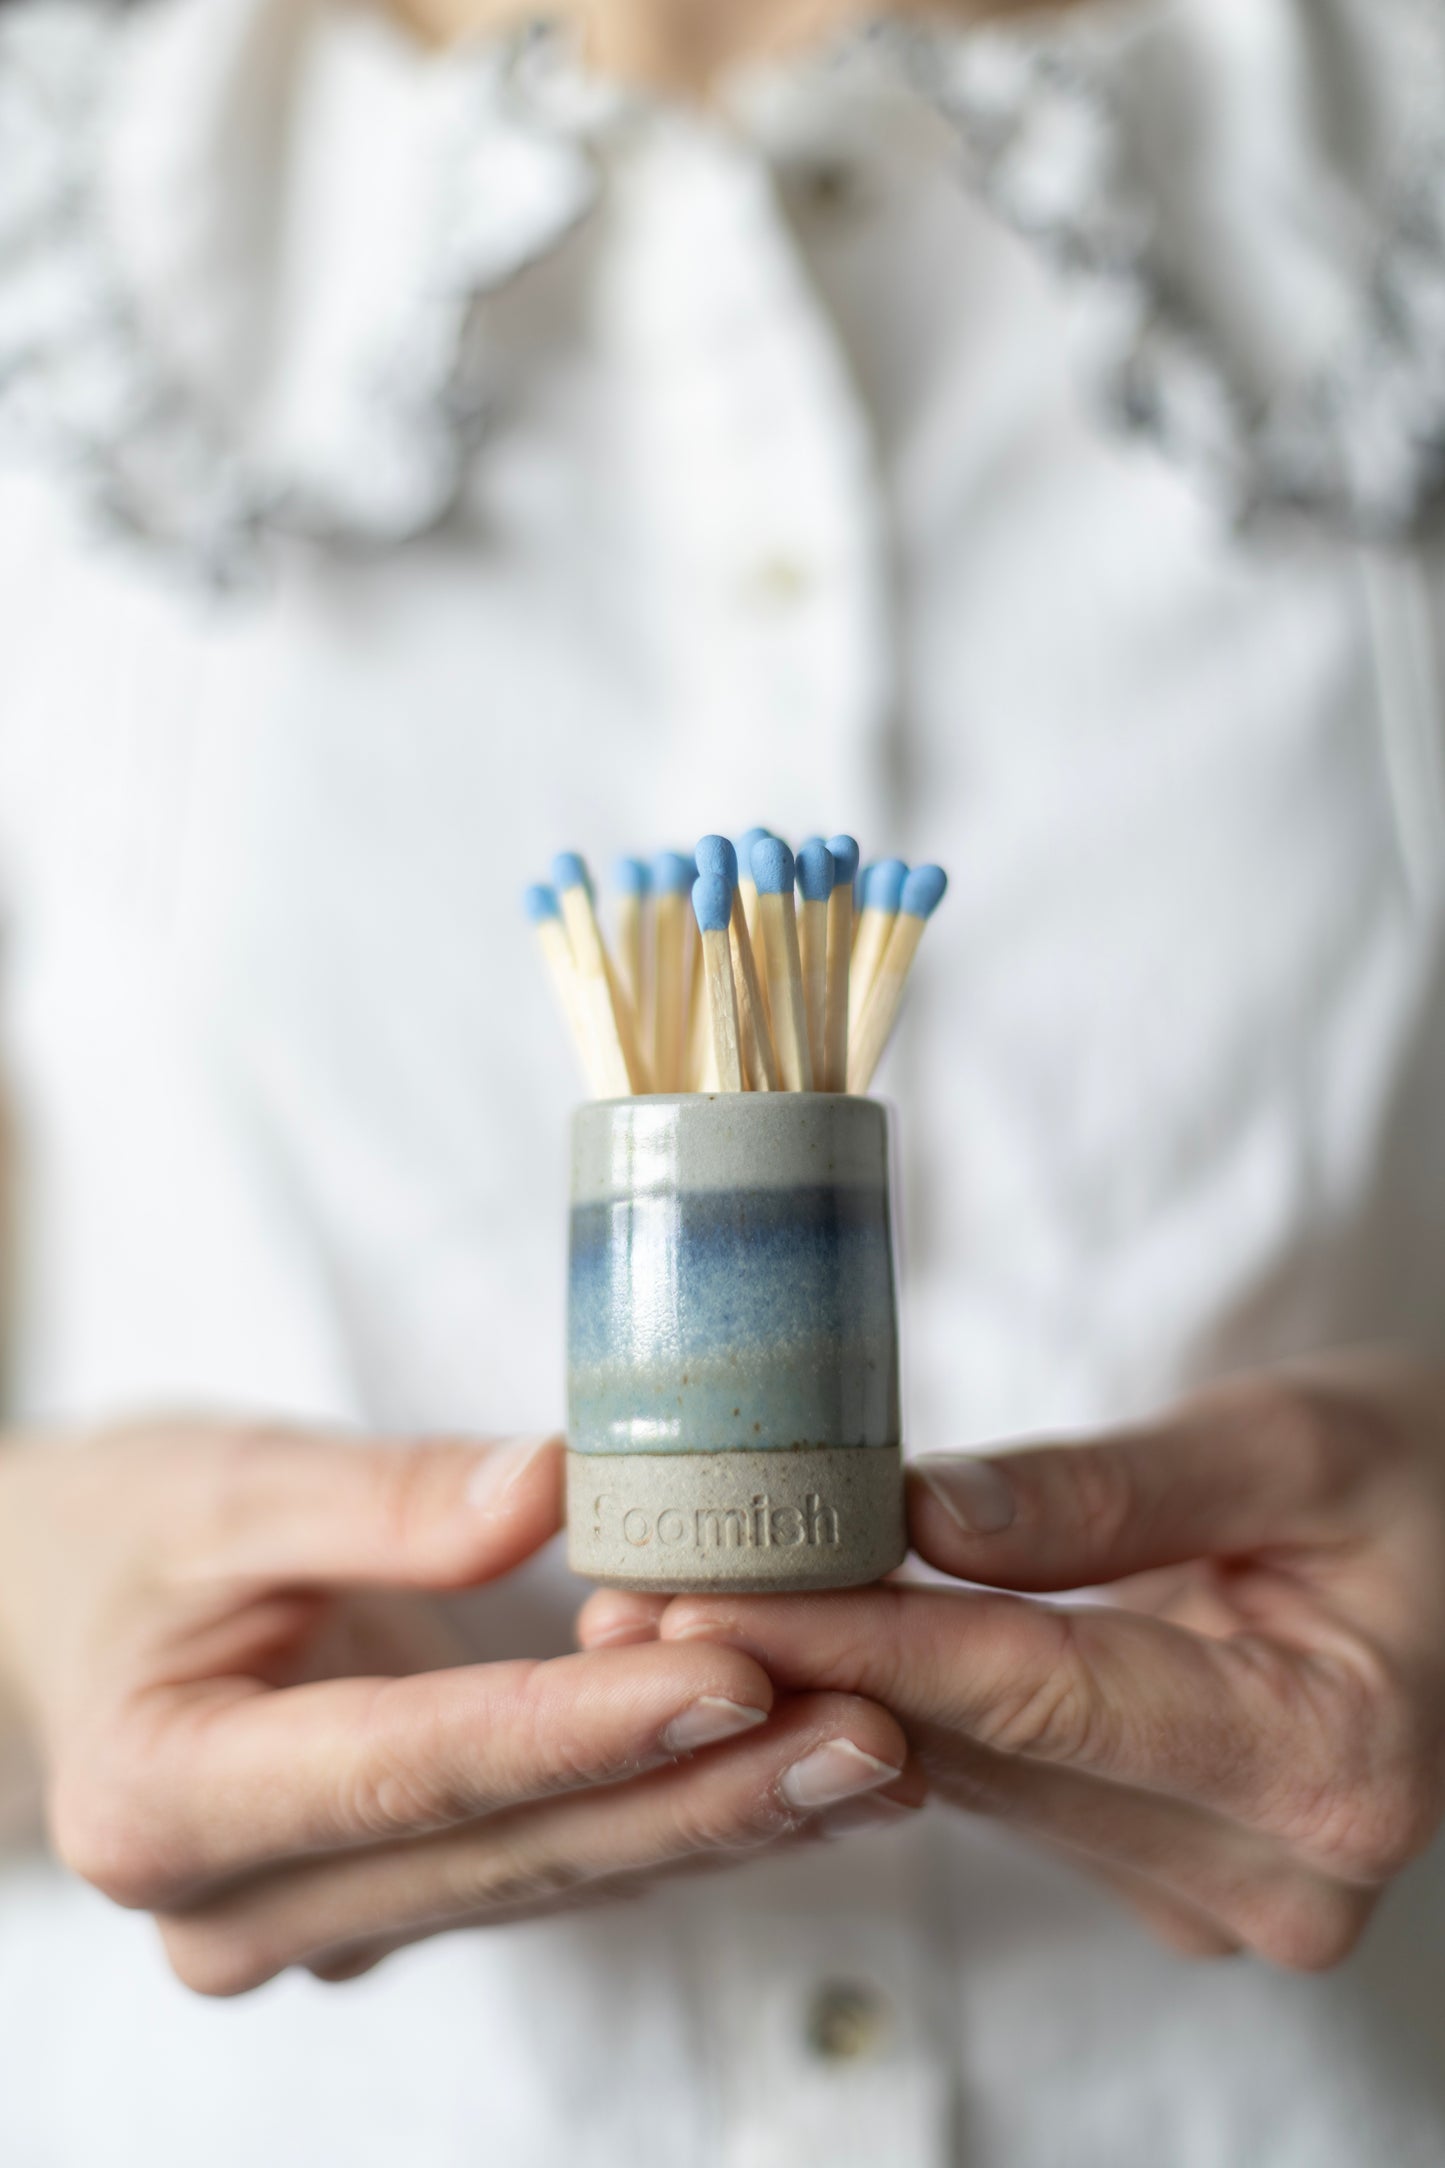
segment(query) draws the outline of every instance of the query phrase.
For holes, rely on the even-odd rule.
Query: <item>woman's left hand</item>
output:
[[[1169,1944],[1200,1956],[1247,1948],[1289,1968],[1327,1968],[1353,1949],[1385,1885],[1430,1843],[1445,1808],[1445,1375],[1367,1354],[1220,1385],[1156,1423],[1086,1443],[916,1462],[909,1485],[914,1549],[969,1590],[890,1583],[864,1591],[804,1597],[591,1598],[580,1623],[587,1646],[651,1636],[724,1642],[755,1656],[784,1690],[835,1689],[880,1701],[898,1714],[939,1796],[1073,1855],[1128,1900]],[[1030,1595],[1087,1588],[1104,1596],[1064,1606]]]

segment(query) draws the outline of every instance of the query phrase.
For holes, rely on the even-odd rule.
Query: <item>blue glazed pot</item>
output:
[[[569,1294],[569,1489],[591,1497],[592,1550],[572,1511],[572,1562],[597,1577],[651,1585],[847,1585],[889,1569],[902,1554],[898,1333],[886,1108],[877,1101],[826,1094],[650,1097],[584,1106],[574,1118]]]

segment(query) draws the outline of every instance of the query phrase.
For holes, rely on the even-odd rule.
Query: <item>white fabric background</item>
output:
[[[1201,10],[1089,20],[1084,60],[991,41],[928,76],[952,121],[869,52],[752,92],[732,123],[705,125],[598,97],[547,62],[423,64],[374,21],[247,0],[169,0],[126,30],[123,76],[96,76],[106,226],[45,257],[60,190],[31,203],[48,296],[0,273],[0,318],[76,366],[9,371],[8,423],[39,472],[0,484],[0,854],[13,924],[6,1021],[26,1168],[19,1394],[24,1413],[82,1418],[168,1397],[406,1426],[532,1427],[559,1416],[566,1057],[514,901],[561,843],[610,854],[762,819],[948,860],[956,876],[888,1082],[904,1109],[910,1437],[930,1447],[1124,1416],[1217,1369],[1386,1329],[1442,1352],[1439,928],[1401,825],[1399,684],[1426,780],[1438,713],[1345,529],[1411,518],[1432,487],[1428,441],[1385,508],[1325,475],[1314,520],[1227,517],[1281,471],[1247,430],[1202,464],[1174,430],[1106,431],[1081,387],[1139,348],[1140,258],[1059,281],[1056,220],[1002,206],[1047,245],[1035,250],[958,183],[958,102],[993,68],[995,114],[1037,114],[1035,68],[1061,90],[1053,171],[1101,83],[1116,149],[1148,148],[1130,69],[1212,37]],[[953,1817],[915,1834],[661,1898],[643,1911],[438,1945],[340,1997],[289,1981],[234,2009],[196,2005],[166,1976],[150,1930],[26,1859],[0,1879],[0,2158],[21,2168],[347,2162],[834,2164],[1351,2168],[1368,2156],[1433,2168],[1442,2153],[1438,1865],[1416,1871],[1358,1964],[1324,1983],[1153,1955],[1089,1890]],[[1232,206],[1226,143],[1179,216],[1249,240],[1235,267],[1259,307],[1300,236],[1288,205],[1323,144],[1297,66],[1315,81],[1344,10],[1217,10],[1219,69],[1240,68],[1292,188]],[[866,1979],[892,2014],[885,2049],[842,2070],[809,2055],[805,2017],[821,1982]],[[557,1645],[574,1592],[550,1563],[476,1606],[480,1646]],[[1364,236],[1320,275],[1362,318],[1395,192],[1359,187]],[[1215,289],[1192,297],[1213,363],[1257,377],[1269,340]],[[47,8],[58,100],[95,56],[90,17]],[[226,601],[161,569],[161,557],[256,584]],[[102,501],[142,546],[88,536],[72,507]],[[1200,143],[1231,101],[1201,69]],[[1290,412],[1311,358],[1291,355],[1272,381]],[[1383,37],[1372,97],[1410,88]]]

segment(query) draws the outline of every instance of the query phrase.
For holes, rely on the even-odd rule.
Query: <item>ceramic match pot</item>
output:
[[[887,1108],[870,1098],[784,1093],[644,1097],[585,1105],[574,1116],[569,1298],[568,1554],[574,1570],[600,1582],[656,1591],[837,1588],[869,1583],[900,1564],[906,1549],[900,1432],[898,1342]]]

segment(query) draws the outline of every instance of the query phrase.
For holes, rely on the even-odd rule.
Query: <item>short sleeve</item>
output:
[[[999,213],[1075,281],[1094,320],[1100,394],[1111,419],[1189,465],[1242,515],[1295,510],[1368,538],[1401,537],[1424,522],[1445,489],[1445,8],[1436,0],[1139,0],[1000,31],[902,33],[910,72],[956,129],[969,177]]]

